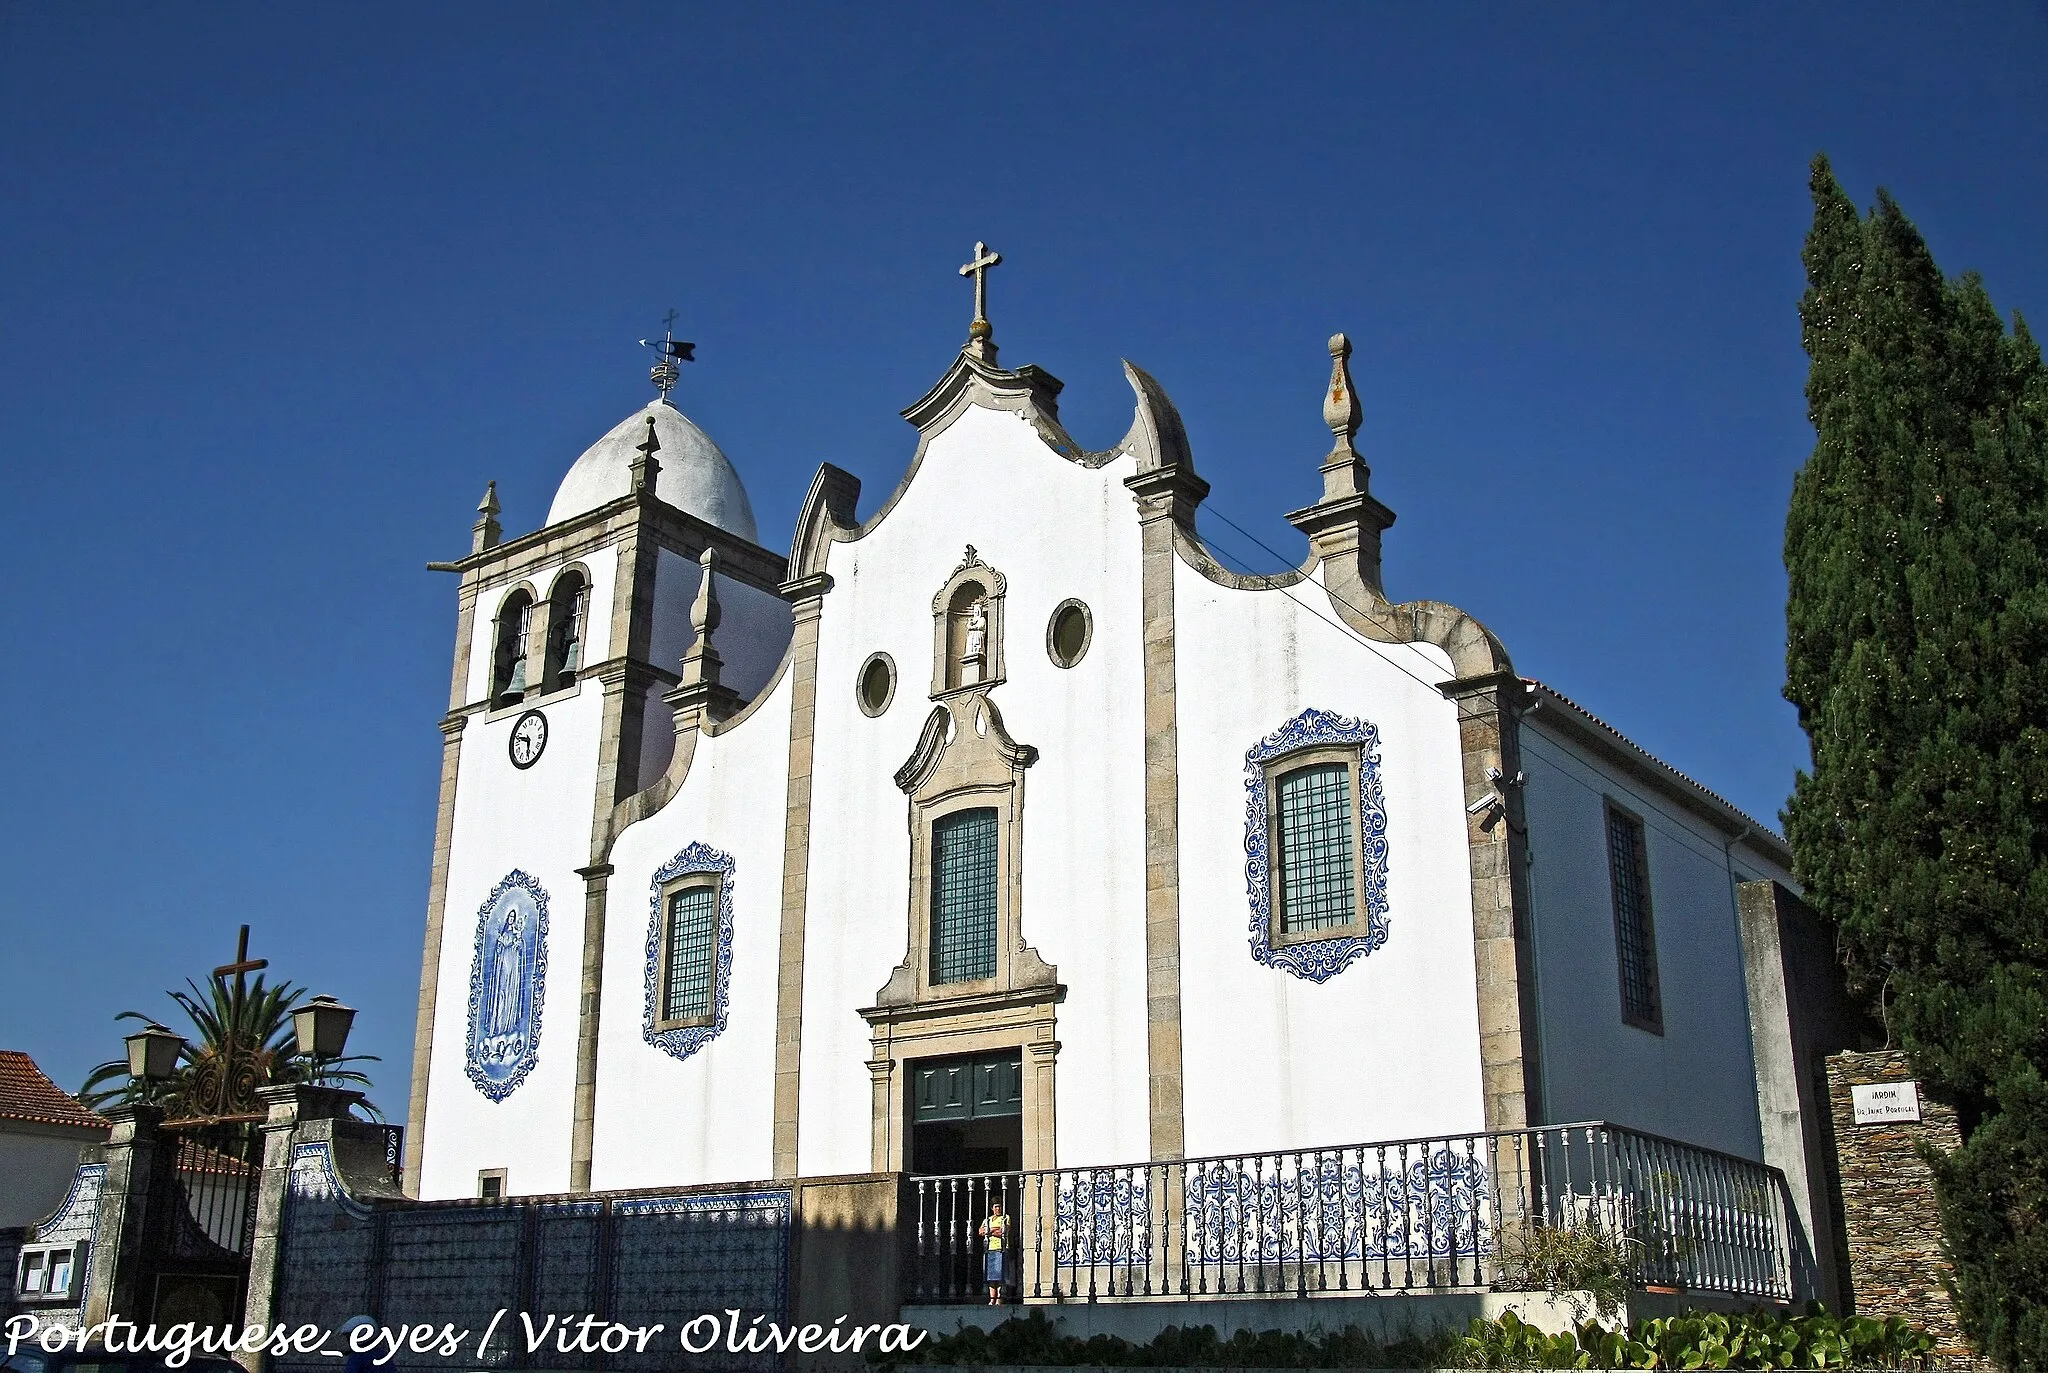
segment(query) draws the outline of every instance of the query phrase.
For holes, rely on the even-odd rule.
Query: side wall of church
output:
[[[508,758],[509,739],[522,708],[471,714],[463,735],[452,831],[419,1195],[428,1199],[476,1195],[479,1170],[505,1168],[508,1190],[525,1193],[567,1190],[577,1034],[577,997],[584,918],[584,881],[574,871],[588,862],[591,802],[605,699],[599,682],[586,681],[543,705],[549,726],[546,748],[531,769],[517,770]],[[533,876],[547,896],[547,954],[537,1059],[523,1082],[501,1102],[485,1096],[466,1074],[469,1007],[481,907],[514,868]],[[598,549],[580,559],[592,574],[587,662],[607,657],[616,558],[611,549]],[[471,647],[470,701],[486,698],[498,606],[511,585],[482,592]],[[529,579],[545,597],[557,568]]]
[[[767,1178],[772,1172],[773,1077],[784,830],[792,684],[787,674],[753,710],[725,733],[698,737],[684,785],[661,811],[624,832],[613,847],[607,897],[591,1184],[598,1190]],[[650,1040],[658,872],[696,844],[731,859],[731,930],[720,938],[726,993],[717,1032],[693,1049],[669,1039],[670,1049]]]
[[[1726,833],[1598,755],[1544,719],[1541,711],[1524,719],[1522,741],[1545,1113],[1550,1121],[1605,1120],[1759,1159],[1762,1148],[1734,883],[1762,877],[1790,883],[1788,873],[1737,844],[1730,850]],[[1663,1025],[1661,1035],[1623,1021],[1606,826],[1606,800],[1643,820]]]
[[[1057,1148],[1061,1165],[1145,1158],[1147,1147],[1141,582],[1136,508],[1123,482],[1133,469],[1128,456],[1092,470],[1061,458],[1012,412],[971,408],[930,443],[908,487],[864,538],[831,547],[818,647],[817,721],[805,955],[798,1161],[803,1174],[867,1171],[871,1163],[871,1029],[860,1015],[907,954],[910,802],[891,778],[911,755],[932,705],[934,597],[962,561],[967,543],[1008,582],[1003,611],[1005,681],[990,694],[1011,736],[1041,753],[1024,775],[1022,937],[1056,968],[1068,995],[1055,1011]],[[1068,597],[1085,601],[1094,620],[1091,644],[1076,667],[1057,668],[1047,654],[1047,622]],[[856,702],[856,675],[875,652],[890,654],[896,669],[895,699],[880,717],[865,716]]]
[[[1372,645],[1310,613],[1310,606],[1332,620],[1327,595],[1314,583],[1267,590],[1228,589],[1178,561],[1174,592],[1180,799],[1181,982],[1187,1153],[1192,1156],[1474,1131],[1484,1128],[1468,854],[1456,709],[1434,685],[1453,676],[1448,658],[1432,645]],[[1355,718],[1376,726],[1387,821],[1387,940],[1321,984],[1255,961],[1251,946],[1252,909],[1247,880],[1247,750],[1310,707]]]

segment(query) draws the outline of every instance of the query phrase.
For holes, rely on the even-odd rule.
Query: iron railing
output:
[[[1791,1298],[1784,1180],[1777,1170],[1751,1160],[1605,1123],[1584,1123],[1410,1140],[1102,1167],[910,1178],[913,1236],[903,1298],[915,1304],[986,1300],[984,1222],[999,1197],[1011,1220],[1006,1297],[1042,1301],[1506,1288],[1536,1285],[1528,1273],[1563,1233],[1597,1231],[1636,1284],[1771,1299]]]

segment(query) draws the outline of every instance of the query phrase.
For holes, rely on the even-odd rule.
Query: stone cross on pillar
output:
[[[975,243],[973,260],[959,268],[960,275],[973,277],[975,286],[975,310],[966,351],[981,361],[993,364],[996,352],[986,310],[986,274],[989,269],[1002,263],[1001,255],[989,249],[984,242]]]

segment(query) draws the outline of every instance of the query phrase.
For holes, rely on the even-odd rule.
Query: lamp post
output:
[[[156,1090],[154,1084],[160,1084],[174,1076],[179,1058],[187,1046],[185,1039],[170,1029],[152,1022],[139,1031],[124,1038],[130,1077],[143,1083],[143,1096],[145,1103],[151,1101]]]
[[[318,1079],[320,1061],[339,1058],[343,1054],[355,1012],[331,996],[316,995],[293,1012],[294,1029],[299,1051],[310,1058],[314,1066],[314,1081]]]

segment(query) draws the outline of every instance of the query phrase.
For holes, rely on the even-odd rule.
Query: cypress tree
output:
[[[1799,876],[1814,906],[1833,923],[1849,979],[1935,1092],[1956,1103],[1965,1134],[1961,1149],[1935,1163],[1944,1226],[1963,1323],[1981,1350],[2008,1368],[2048,1368],[2048,803],[2048,370],[2021,319],[2008,334],[1979,279],[1943,277],[1921,236],[1887,193],[1860,216],[1821,157],[1812,166],[1813,222],[1803,254],[1809,281],[1801,308],[1815,449],[1795,481],[1785,540],[1789,579],[1787,692],[1811,741],[1812,771],[1799,775],[1785,818]]]

